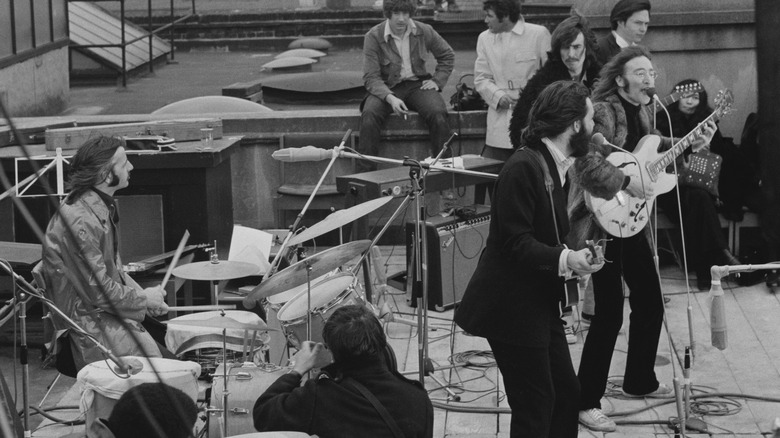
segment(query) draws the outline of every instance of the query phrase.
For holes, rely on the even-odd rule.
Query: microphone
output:
[[[615,147],[615,146],[608,142],[605,138],[602,133],[596,132],[592,137],[590,142],[598,146],[606,146]]]
[[[117,363],[117,367],[114,367],[114,371],[121,374],[135,375],[139,373],[143,370],[143,363],[139,359],[131,357],[123,358],[117,358],[113,361]]]
[[[280,161],[289,162],[321,161],[330,159],[333,155],[335,149],[324,149],[311,146],[306,146],[299,148],[286,148],[278,150],[272,153],[272,158]]]
[[[656,92],[656,88],[652,87],[645,90],[645,94],[649,97],[650,97],[651,101],[654,101],[658,99]]]

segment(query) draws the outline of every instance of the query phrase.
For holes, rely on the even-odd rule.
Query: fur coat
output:
[[[625,177],[622,171],[607,161],[607,157],[613,150],[609,145],[591,145],[589,153],[577,159],[571,169],[573,183],[570,190],[568,208],[570,223],[570,231],[566,239],[570,248],[580,249],[585,247],[585,241],[590,239],[597,241],[609,236],[599,226],[585,204],[584,191],[602,199],[612,199],[625,184]],[[604,101],[594,103],[594,133],[601,133],[607,142],[620,147],[624,147],[628,132],[626,114],[618,96],[614,94],[607,97]],[[652,127],[653,114],[649,107],[643,106],[639,114],[641,135],[661,134]],[[663,136],[660,149],[665,150],[671,148],[671,140]],[[649,239],[648,226],[645,232]]]

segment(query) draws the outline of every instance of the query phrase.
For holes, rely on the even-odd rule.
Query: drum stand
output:
[[[412,259],[412,264],[414,275],[414,281],[420,284],[421,296],[417,297],[418,356],[419,380],[424,386],[426,375],[433,380],[448,393],[449,397],[456,401],[460,401],[460,397],[432,373],[436,370],[428,354],[428,340],[427,336],[428,320],[428,283],[427,239],[425,229],[424,197],[425,189],[422,182],[430,168],[435,165],[446,151],[457,134],[453,133],[443,146],[440,152],[431,164],[425,164],[410,159],[396,160],[350,153],[341,152],[340,156],[390,163],[410,167],[409,175],[412,187],[402,202],[373,240],[369,248],[355,265],[358,270],[363,260],[370,252],[370,248],[376,244],[390,225],[407,207],[413,199],[415,203],[415,232]],[[494,174],[452,168],[436,167],[435,170],[478,176],[493,179],[498,177]],[[407,272],[407,276],[413,275]],[[452,367],[443,367],[447,369]]]

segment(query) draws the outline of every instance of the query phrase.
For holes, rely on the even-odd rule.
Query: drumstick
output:
[[[236,304],[223,304],[221,305],[204,305],[182,306],[169,306],[169,310],[174,311],[204,311],[227,310],[232,310],[236,309]]]
[[[162,281],[161,286],[164,289],[172,273],[172,271],[176,266],[185,246],[190,234],[188,230],[185,230],[185,232],[174,255],[171,263]]]

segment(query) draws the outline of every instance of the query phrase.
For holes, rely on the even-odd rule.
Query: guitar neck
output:
[[[670,149],[663,154],[659,159],[655,161],[649,166],[656,175],[662,172],[670,165],[691,145],[693,141],[702,131],[702,127],[710,121],[717,122],[720,118],[719,112],[716,110],[704,120],[695,128],[679,141]]]
[[[662,107],[666,107],[680,99],[680,93],[675,92],[667,96],[662,99],[659,99],[662,105],[658,106],[656,101],[656,112],[661,111]]]

